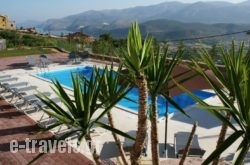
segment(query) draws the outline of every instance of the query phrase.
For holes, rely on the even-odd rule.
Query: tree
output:
[[[124,82],[121,85],[120,83],[121,79],[125,79],[123,75],[121,73],[122,69],[122,65],[120,65],[118,69],[115,72],[112,65],[110,70],[106,73],[103,82],[104,82],[101,89],[101,93],[99,99],[100,100],[104,102],[106,102],[107,103],[102,106],[105,108],[106,108],[110,105],[109,101],[111,102],[119,96],[125,96],[132,88],[129,84]],[[112,132],[112,134],[116,143],[117,147],[122,159],[124,165],[127,165],[128,163],[123,147],[119,138],[115,132]],[[107,114],[110,126],[115,129],[115,125],[113,117],[111,110],[107,112]],[[119,101],[120,99],[120,97],[118,97]]]
[[[217,67],[216,68],[216,64],[212,55],[203,50],[202,54],[200,56],[203,61],[207,64],[209,70],[213,71],[212,72],[221,83],[222,86],[224,91],[226,92],[228,97],[231,100],[232,104],[235,100],[236,91],[233,87],[234,83],[232,75],[232,67],[235,69],[236,73],[238,79],[241,79],[242,74],[242,68],[241,64],[243,63],[243,56],[244,48],[243,44],[240,46],[238,51],[236,51],[235,44],[236,43],[232,42],[231,47],[231,48],[228,52],[225,48],[221,48],[220,53],[222,56],[222,60],[225,66],[223,70]],[[224,122],[221,128],[221,129],[217,143],[217,148],[224,141],[228,127],[227,123],[225,122]],[[214,165],[218,164],[220,155],[215,159],[214,158],[213,165]],[[225,116],[229,121],[230,119],[230,113],[225,112]]]
[[[101,41],[102,40],[112,43],[113,41],[113,39],[110,33],[103,33],[105,34],[101,34],[99,37]]]
[[[211,50],[210,48],[209,53],[212,59],[215,60],[216,60],[218,52],[217,49],[217,45],[215,44],[213,44]]]
[[[224,65],[224,69],[218,69],[211,57],[204,49],[202,52],[202,58],[209,70],[213,73],[217,80],[216,82],[206,70],[199,65],[197,61],[193,60],[194,67],[195,71],[203,76],[211,86],[214,90],[216,94],[223,104],[223,106],[215,106],[209,105],[192,94],[183,88],[187,92],[197,101],[202,105],[202,108],[207,110],[213,114],[216,117],[223,122],[223,123],[219,137],[215,151],[202,163],[207,164],[214,161],[214,164],[217,164],[219,160],[220,154],[225,150],[237,140],[240,140],[240,144],[234,156],[233,164],[243,164],[246,155],[250,147],[249,137],[250,131],[249,129],[250,125],[250,119],[249,115],[250,107],[249,99],[250,95],[250,49],[245,54],[244,49],[244,43],[241,44],[236,52],[234,41],[232,42],[231,47],[229,51],[223,48],[221,50],[222,58]],[[225,138],[227,127],[229,127],[234,131],[229,137]],[[232,123],[231,116],[233,119],[234,123]]]
[[[151,65],[145,71],[146,78],[148,83],[148,87],[149,93],[151,97],[151,110],[150,114],[151,128],[151,147],[152,159],[152,163],[156,165],[159,164],[159,155],[158,136],[158,132],[157,123],[158,117],[157,102],[157,98],[160,93],[161,95],[165,87],[168,82],[169,81],[170,81],[172,76],[172,72],[183,52],[182,49],[176,52],[174,56],[173,56],[171,61],[167,58],[169,54],[168,52],[168,48],[165,48],[164,51],[163,55],[161,55],[161,49],[159,46],[157,51],[152,51],[152,56]]]
[[[54,86],[53,90],[60,100],[64,106],[60,106],[55,102],[46,96],[42,94],[36,96],[50,108],[48,109],[44,109],[45,112],[52,117],[56,118],[58,121],[47,129],[52,129],[56,127],[64,124],[71,127],[70,131],[58,138],[58,140],[64,140],[68,137],[76,133],[77,133],[78,137],[78,141],[80,145],[84,138],[86,141],[91,142],[89,145],[93,151],[92,154],[96,164],[101,164],[100,157],[95,148],[92,142],[91,133],[90,129],[94,126],[97,127],[101,127],[108,130],[113,131],[120,135],[133,139],[132,137],[106,124],[98,121],[99,119],[112,109],[112,107],[126,95],[127,88],[123,88],[123,93],[118,92],[112,96],[112,100],[109,99],[111,98],[101,99],[98,98],[102,98],[102,88],[104,87],[104,83],[108,71],[107,67],[103,70],[97,69],[95,68],[91,75],[90,79],[82,78],[82,82],[79,75],[73,76],[72,74],[73,90],[73,97],[67,93],[58,81],[53,82]],[[39,154],[33,161],[40,157],[43,154]],[[99,110],[97,117],[93,118],[96,114]],[[99,115],[100,109],[101,108],[103,109]],[[113,85],[113,83],[109,84],[105,84],[106,85]]]
[[[150,65],[152,57],[150,54],[152,43],[152,38],[146,38],[142,43],[142,38],[140,32],[139,27],[136,21],[129,30],[127,41],[127,51],[125,51],[120,55],[118,56],[121,62],[128,70],[131,77],[131,81],[135,82],[135,84],[138,88],[139,101],[138,118],[137,130],[136,139],[131,152],[131,164],[134,165],[139,164],[139,161],[145,139],[146,139],[147,130],[147,126],[148,98],[148,93],[147,82],[146,77],[144,73],[146,68]]]

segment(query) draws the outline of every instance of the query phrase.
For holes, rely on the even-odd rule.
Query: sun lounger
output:
[[[0,81],[1,83],[11,81],[17,80],[19,78],[13,77],[5,77],[7,78],[2,78]]]
[[[48,108],[46,104],[45,104],[37,98],[32,98],[30,99],[25,101],[26,108],[23,109],[23,112],[26,113],[31,112],[29,111],[36,112],[37,112],[43,109]],[[60,99],[58,98],[52,98],[53,101],[57,103],[61,102],[60,101]],[[46,96],[46,93],[45,94]]]
[[[31,94],[33,95],[24,95],[20,96],[20,100],[21,98],[24,102],[31,103],[39,100],[35,94]],[[42,94],[46,96],[50,96],[52,94],[49,92],[42,92]]]
[[[183,153],[185,148],[190,135],[190,133],[188,132],[176,132],[174,136],[174,141],[175,153],[176,157],[181,157]],[[205,151],[200,147],[198,139],[198,135],[196,133],[192,141],[191,147],[188,153],[188,156],[193,157],[201,157],[204,155]]]
[[[34,101],[32,100],[36,101],[38,100],[38,99],[35,94],[31,94],[33,95],[20,95],[19,98],[20,100],[28,103]],[[49,94],[48,95],[46,94],[48,96],[52,95],[51,94],[50,92],[45,92]]]
[[[50,60],[46,57],[48,56],[42,55],[40,55],[40,64],[39,64],[41,68],[45,68],[49,66],[48,65],[51,63]]]
[[[78,138],[80,134],[80,130],[79,132],[75,127],[68,125],[63,124],[59,126],[58,127],[58,128],[53,131],[53,134],[57,137],[59,137],[66,134],[67,133],[71,132],[72,131],[76,131],[70,135],[70,136],[66,139],[71,140]],[[57,118],[55,122],[58,122]]]
[[[8,82],[16,81],[19,79],[15,77],[7,77],[0,80],[0,85],[1,89],[4,85],[8,85],[9,83]]]
[[[43,128],[47,128],[51,125],[57,122],[58,120],[55,118],[49,115],[45,112],[43,112],[43,114],[40,119],[39,121],[38,119],[38,125]],[[41,110],[45,108],[47,108],[47,105],[42,102],[43,101],[37,100],[39,101],[35,101],[35,102],[31,104],[36,108],[34,109]],[[53,102],[59,103],[60,101],[60,99],[56,97],[57,98],[54,98],[50,99],[54,101]]]
[[[53,117],[49,115],[45,112],[43,112],[40,118],[37,122],[37,123],[41,128],[45,128],[46,129],[53,124],[58,121],[58,120]]]
[[[10,78],[12,76],[10,75],[2,75],[1,74],[0,79],[6,78]]]
[[[12,88],[8,91],[11,93],[12,97],[10,101],[9,100],[10,104],[13,100],[17,99],[16,100],[15,102],[17,102],[22,96],[27,94],[27,92],[37,89],[37,86],[24,86]]]
[[[130,139],[126,138],[125,139],[125,140],[123,144],[123,147],[125,152],[129,152],[133,149],[134,141]],[[143,145],[143,149],[141,155],[146,156],[147,156],[148,140],[148,134],[147,132],[146,137]],[[129,131],[128,134],[133,137],[136,137],[136,131]]]
[[[20,104],[20,102],[15,104],[18,109],[23,111],[24,113],[28,113],[37,112],[43,109],[43,108],[47,108],[47,105],[42,102],[34,95],[35,96],[29,96],[21,98],[23,100]],[[44,92],[44,95],[50,96],[52,94],[48,92]],[[52,99],[56,101],[54,102],[57,102],[56,99]]]
[[[18,88],[24,87],[28,85],[28,83],[26,82],[17,82],[19,83],[7,84],[9,83],[4,84],[3,83],[1,87],[3,88],[0,93],[1,93],[1,97],[5,98],[6,100],[6,96],[2,94],[10,94],[8,93],[12,94],[10,95],[12,98],[13,94],[12,96],[13,89]]]
[[[38,109],[48,108],[47,107],[47,105],[42,102],[43,101],[38,100],[33,103]],[[60,99],[56,97],[57,98],[54,98],[50,99],[54,102],[59,103],[60,101]]]
[[[37,64],[37,63],[36,59],[30,56],[26,56],[26,59],[28,63],[28,66],[36,66]]]
[[[26,92],[30,90],[34,90],[37,89],[37,86],[24,86],[26,87],[20,86],[22,87],[18,87],[10,88],[10,93],[11,91],[14,95],[18,95],[24,93],[22,92]]]
[[[12,87],[8,89],[8,92],[12,93],[13,98],[14,97],[18,97],[17,96],[22,94],[26,94],[27,91],[34,90],[38,87],[36,86],[18,86],[16,87]]]
[[[18,93],[17,95],[18,99],[15,99],[17,100],[13,103],[12,103],[17,109],[22,110],[29,110],[28,106],[37,101],[38,101],[38,99],[36,95],[35,94],[27,95],[25,94],[27,93]],[[41,93],[47,96],[49,96],[52,94],[49,92],[43,92]]]
[[[12,89],[10,88],[15,88],[25,86],[29,85],[28,84],[28,82],[20,82],[11,84],[7,83],[2,85],[4,86],[1,86],[7,91]]]

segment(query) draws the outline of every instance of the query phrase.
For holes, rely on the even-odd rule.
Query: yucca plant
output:
[[[112,100],[117,100],[117,102],[123,98],[131,101],[133,101],[126,97],[126,95],[132,88],[132,87],[127,81],[125,84],[124,80],[122,84],[121,85],[121,80],[127,79],[121,74],[122,70],[122,65],[118,65],[120,66],[115,70],[114,71],[114,66],[112,64],[109,70],[107,66],[106,66],[104,70],[106,72],[103,81],[101,89],[101,92],[99,96],[99,100],[105,102],[107,102],[102,106],[105,108],[109,106],[110,102],[114,101]],[[113,136],[119,152],[120,154],[124,165],[128,164],[124,150],[121,142],[119,138],[115,132],[111,132]],[[115,128],[115,125],[112,113],[112,111],[108,111],[107,114],[108,119],[111,127]],[[100,79],[102,78],[100,77],[96,77]]]
[[[139,164],[139,161],[143,147],[147,132],[147,122],[148,100],[148,91],[146,77],[144,73],[145,69],[150,65],[152,57],[150,54],[150,52],[152,45],[152,38],[146,38],[143,43],[140,32],[138,22],[134,22],[129,30],[127,41],[127,51],[124,51],[123,54],[119,55],[118,56],[123,66],[128,69],[129,73],[133,79],[130,81],[135,82],[135,84],[138,88],[139,98],[138,121],[136,138],[135,143],[131,152],[131,164],[136,165],[134,164]]]
[[[52,129],[60,125],[64,124],[73,128],[68,132],[60,137],[59,136],[59,140],[69,137],[77,132],[78,134],[78,144],[80,144],[84,138],[87,141],[92,141],[90,130],[94,127],[101,127],[108,130],[131,139],[135,139],[125,133],[106,124],[99,121],[105,114],[111,110],[113,106],[117,104],[126,94],[126,88],[122,88],[125,90],[116,93],[112,97],[112,101],[111,98],[99,99],[103,97],[101,95],[103,91],[103,84],[112,86],[114,84],[106,84],[105,81],[106,75],[108,72],[107,67],[103,70],[95,68],[94,69],[89,80],[83,78],[83,82],[79,76],[80,75],[72,76],[73,88],[73,96],[70,96],[61,85],[58,81],[53,81],[54,87],[51,87],[55,93],[58,97],[64,106],[60,106],[52,100],[46,96],[41,94],[36,96],[50,108],[48,109],[44,109],[45,112],[52,117],[56,118],[58,121],[47,129]],[[89,144],[92,150],[92,154],[96,164],[102,164],[98,153],[93,145]],[[97,117],[93,116],[97,115]]]
[[[233,164],[243,164],[244,159],[249,149],[250,145],[249,139],[250,129],[249,131],[250,123],[250,105],[249,101],[250,95],[250,51],[244,52],[244,43],[241,43],[238,50],[236,51],[234,42],[232,42],[231,48],[228,52],[226,49],[222,49],[222,57],[224,64],[223,70],[218,69],[214,62],[204,50],[201,57],[205,63],[209,70],[211,70],[217,80],[216,82],[211,77],[198,63],[197,61],[193,61],[194,66],[193,69],[203,76],[211,86],[223,104],[223,106],[215,106],[209,105],[203,101],[196,97],[190,92],[180,86],[184,90],[189,93],[192,97],[202,105],[202,108],[206,109],[223,122],[223,125],[229,126],[234,132],[228,137],[224,141],[225,135],[226,127],[222,125],[222,129],[216,149],[202,164],[208,164],[216,159],[217,164],[221,153],[224,151],[237,140],[240,140],[241,142],[234,155]],[[233,125],[229,115],[235,123]]]
[[[157,122],[158,118],[157,101],[158,95],[162,94],[165,89],[165,87],[169,80],[171,80],[173,68],[178,64],[178,60],[179,60],[183,52],[182,50],[177,51],[175,55],[173,56],[171,60],[167,58],[169,54],[168,49],[168,47],[162,49],[164,50],[162,56],[161,53],[161,49],[163,48],[158,47],[155,52],[154,50],[151,55],[152,57],[151,64],[145,71],[145,73],[148,85],[148,90],[151,97],[151,110],[150,114],[151,128],[151,146],[152,160],[152,164],[156,165],[159,164],[159,152],[158,137],[158,133]]]
[[[231,102],[235,102],[235,90],[233,87],[234,85],[232,80],[233,78],[231,73],[232,67],[233,67],[236,72],[238,79],[241,79],[242,73],[242,65],[244,58],[244,45],[242,42],[240,45],[238,49],[237,49],[235,44],[233,40],[230,49],[228,50],[223,47],[221,47],[219,52],[221,56],[222,60],[224,64],[224,68],[221,68],[217,67],[216,63],[213,59],[213,56],[207,52],[204,48],[200,53],[200,57],[203,62],[205,62],[207,69],[211,71],[212,73],[220,83],[221,84],[221,88],[228,96],[229,99],[230,97]],[[221,129],[217,143],[217,147],[218,146],[224,141],[228,127],[227,123],[223,123]],[[213,160],[213,165],[217,165],[219,162],[220,155],[219,157],[219,154],[217,158]],[[231,116],[230,113],[225,113],[225,116],[229,121]]]

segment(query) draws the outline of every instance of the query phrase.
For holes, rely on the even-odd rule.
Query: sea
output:
[[[48,34],[57,36],[61,36],[63,34],[64,35],[68,35],[70,33],[75,33],[73,31],[63,30],[57,30],[45,31],[41,28],[36,27],[36,29],[37,33],[42,34]]]

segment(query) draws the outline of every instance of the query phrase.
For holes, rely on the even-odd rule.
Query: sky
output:
[[[9,19],[18,23],[23,22],[27,20],[44,21],[48,19],[55,18],[62,18],[69,15],[78,14],[85,11],[92,10],[115,9],[121,9],[130,7],[141,6],[145,6],[162,3],[162,2],[175,1],[175,0],[92,0],[88,1],[84,0],[1,0],[0,11],[0,15],[8,15]],[[238,3],[246,0],[199,0],[202,1],[225,1],[233,3]],[[198,2],[198,0],[176,0],[177,1],[185,3],[189,3]]]

